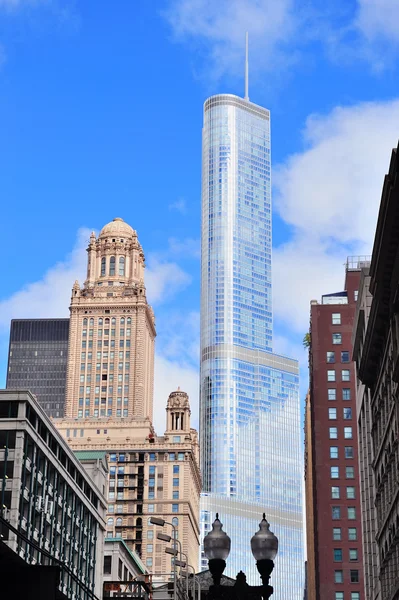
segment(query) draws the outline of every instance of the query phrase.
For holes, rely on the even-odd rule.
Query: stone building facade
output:
[[[198,561],[199,543],[199,498],[201,487],[199,464],[198,432],[190,427],[190,408],[188,395],[179,389],[170,394],[167,405],[166,429],[163,436],[156,436],[149,420],[119,421],[112,419],[94,420],[67,420],[57,421],[58,430],[67,440],[79,459],[106,451],[109,465],[107,528],[107,537],[123,539],[128,547],[138,554],[146,567],[155,577],[172,571],[171,556],[165,553],[166,542],[157,540],[157,532],[172,535],[172,526],[166,525],[162,529],[149,523],[152,515],[174,524],[183,552],[187,554],[189,564],[195,567]]]
[[[65,412],[65,417],[79,419],[100,417],[123,418],[152,418],[153,402],[155,321],[153,312],[147,301],[144,283],[144,254],[135,231],[119,217],[103,227],[97,239],[92,232],[87,250],[88,254],[87,278],[82,288],[76,280],[73,287],[71,300]]]
[[[385,177],[369,273],[364,272],[357,308],[354,338],[354,358],[356,362],[358,382],[357,399],[357,413],[359,433],[359,450],[362,498],[362,517],[367,599],[395,600],[399,599],[399,452],[398,441],[399,399],[399,173],[398,147],[392,153],[389,171]]]

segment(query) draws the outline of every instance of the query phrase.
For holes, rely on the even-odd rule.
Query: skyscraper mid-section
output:
[[[251,583],[259,582],[250,549],[250,541],[264,511],[281,543],[273,579],[275,598],[300,598],[303,594],[302,477],[302,459],[298,364],[293,360],[272,353],[273,318],[272,308],[270,115],[268,110],[233,95],[217,95],[208,99],[204,106],[202,174],[201,378],[200,425],[203,492],[201,511],[202,536],[208,532],[216,510],[220,513],[226,531],[232,539],[231,553],[227,561],[226,575],[234,576],[242,569]],[[207,564],[202,556],[202,567]]]

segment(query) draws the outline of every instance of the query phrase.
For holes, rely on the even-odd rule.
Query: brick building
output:
[[[357,444],[355,385],[354,365],[351,361],[352,345],[351,340],[361,268],[366,261],[352,258],[347,261],[344,292],[323,295],[321,303],[311,301],[309,349],[310,386],[305,417],[305,482],[307,517],[308,575],[308,600],[363,600],[362,544],[361,533]]]

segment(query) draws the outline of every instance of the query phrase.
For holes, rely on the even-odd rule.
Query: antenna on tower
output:
[[[244,97],[246,101],[249,101],[248,86],[248,32],[246,32],[245,39],[245,97]]]

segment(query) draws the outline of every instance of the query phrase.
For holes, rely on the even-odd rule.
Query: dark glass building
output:
[[[39,403],[49,417],[63,417],[64,410],[68,348],[69,319],[19,319],[11,321],[10,339],[6,387],[10,389],[28,389],[36,396]]]

